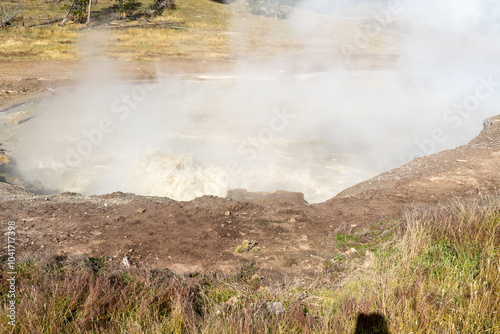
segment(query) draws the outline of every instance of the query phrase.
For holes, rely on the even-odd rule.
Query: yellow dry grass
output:
[[[3,60],[74,60],[79,58],[75,48],[75,44],[78,34],[75,30],[66,28],[54,27],[36,27],[32,28],[0,29],[0,55]]]
[[[112,58],[130,61],[160,61],[166,58],[223,59],[237,57],[266,56],[287,53],[298,53],[312,50],[319,54],[332,53],[332,44],[343,36],[336,21],[319,18],[326,37],[314,39],[291,35],[289,23],[285,20],[251,14],[245,3],[222,4],[211,0],[177,0],[175,10],[166,10],[160,17],[148,19],[150,23],[171,23],[174,28],[131,28],[116,30],[105,29],[112,36],[100,52]],[[85,25],[70,23],[63,27],[56,24],[29,28],[20,26],[12,28],[0,29],[0,56],[4,59],[47,60],[75,60],[82,57],[82,52],[77,48],[78,42],[86,32]],[[33,0],[33,5],[26,9],[22,17],[16,22],[19,26],[22,20],[28,23],[41,22],[40,18],[51,18],[64,16],[65,10],[61,9],[62,2],[56,7],[53,2],[43,2],[39,0]],[[112,0],[99,0],[92,13],[96,19],[116,3]],[[143,18],[138,21],[121,21],[120,24],[130,24],[145,23]],[[105,26],[96,23],[92,31],[102,30]],[[141,8],[146,9],[152,0],[145,0]]]

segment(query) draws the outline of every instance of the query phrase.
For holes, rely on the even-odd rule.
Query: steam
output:
[[[205,194],[224,196],[230,188],[245,188],[251,191],[272,191],[279,189],[304,192],[307,200],[313,203],[326,200],[347,187],[418,157],[467,143],[480,131],[483,119],[498,114],[500,103],[500,74],[498,61],[500,42],[500,5],[493,1],[329,1],[302,1],[289,14],[286,24],[289,35],[279,35],[291,43],[291,49],[264,61],[241,60],[232,73],[169,76],[158,72],[158,81],[151,83],[123,83],[109,61],[94,61],[83,72],[82,83],[75,92],[55,97],[41,105],[37,117],[23,125],[14,155],[23,178],[41,181],[47,191],[74,191],[92,194],[119,190],[186,200]],[[234,21],[234,29],[240,32],[234,39],[247,39],[253,30]],[[106,44],[106,38],[99,37],[100,44]],[[274,40],[263,35],[262,41]],[[293,51],[298,44],[302,52]]]

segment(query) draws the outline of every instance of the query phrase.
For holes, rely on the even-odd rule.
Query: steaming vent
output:
[[[110,61],[82,64],[81,84],[73,91],[35,104],[22,106],[11,112],[30,112],[34,117],[10,130],[9,135],[17,140],[6,144],[16,164],[16,174],[29,181],[39,181],[46,192],[70,191],[93,194],[122,191],[187,200],[205,194],[225,196],[229,189],[242,188],[252,191],[286,190],[303,192],[308,203],[324,201],[350,186],[416,158],[466,143],[479,133],[483,119],[496,115],[500,107],[500,68],[498,61],[500,43],[500,5],[491,1],[424,1],[371,1],[369,7],[366,1],[303,2],[292,8],[280,37],[291,48],[261,61],[243,60],[233,63],[234,71],[187,74],[167,74],[159,70],[155,82],[124,83]],[[233,22],[232,30],[242,32],[233,38],[247,38],[242,22]]]

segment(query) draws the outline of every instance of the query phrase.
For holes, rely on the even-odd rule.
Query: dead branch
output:
[[[248,248],[249,252],[251,250],[259,244],[256,240],[253,240],[249,242]]]
[[[181,29],[188,29],[177,25],[185,23],[183,22],[174,22],[168,21],[170,22],[155,23],[151,23],[129,24],[120,24],[112,22],[110,22],[106,29],[117,29],[138,28],[160,28]]]
[[[69,17],[72,10],[75,4],[75,0],[73,0],[69,8],[68,7],[68,11],[66,15],[60,24],[60,26],[64,26],[65,23],[68,18]]]
[[[60,17],[58,18],[50,19],[47,21],[40,23],[29,25],[26,27],[32,27],[46,25],[55,23],[61,20],[62,18]]]
[[[26,20],[49,20],[52,18],[42,17],[36,17],[24,16],[23,19]]]
[[[15,18],[16,16],[22,12],[22,9],[18,8],[8,11],[5,10],[1,4],[0,6],[1,14],[2,14],[0,17],[0,27],[5,27],[9,25],[11,20]]]

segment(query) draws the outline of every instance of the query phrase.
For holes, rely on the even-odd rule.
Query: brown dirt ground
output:
[[[65,62],[55,61],[6,61],[0,60],[0,110],[22,103],[52,94],[55,90],[70,89],[77,83],[76,77],[90,66],[84,62],[72,61]],[[121,79],[133,81],[148,80],[154,79],[158,70],[163,74],[174,73],[194,73],[231,70],[236,62],[226,61],[208,60],[204,61],[183,59],[172,59],[159,63],[130,63],[113,61],[114,72],[118,73]]]
[[[331,241],[338,232],[361,231],[380,221],[400,218],[411,207],[447,202],[457,198],[498,195],[497,190],[500,186],[500,121],[486,129],[467,145],[418,159],[346,190],[342,194],[323,203],[313,205],[280,203],[263,206],[210,196],[204,196],[188,202],[166,201],[120,193],[87,197],[67,193],[48,196],[34,195],[21,187],[0,183],[0,221],[6,230],[7,221],[15,221],[17,228],[17,249],[20,259],[43,254],[85,254],[109,257],[109,261],[118,265],[126,255],[134,265],[145,268],[168,268],[177,272],[212,271],[228,271],[240,265],[254,261],[261,268],[275,274],[301,274],[312,277],[322,270],[322,263],[338,250]],[[0,108],[50,92],[46,89],[72,83],[71,73],[78,67],[78,63],[36,62],[0,62],[0,90],[16,91],[12,93],[0,93]],[[123,64],[123,75],[131,79],[151,79],[154,75],[154,64],[135,66]],[[258,241],[258,253],[235,254],[235,248],[245,239]],[[198,71],[214,64],[183,62],[176,67],[180,71]]]

